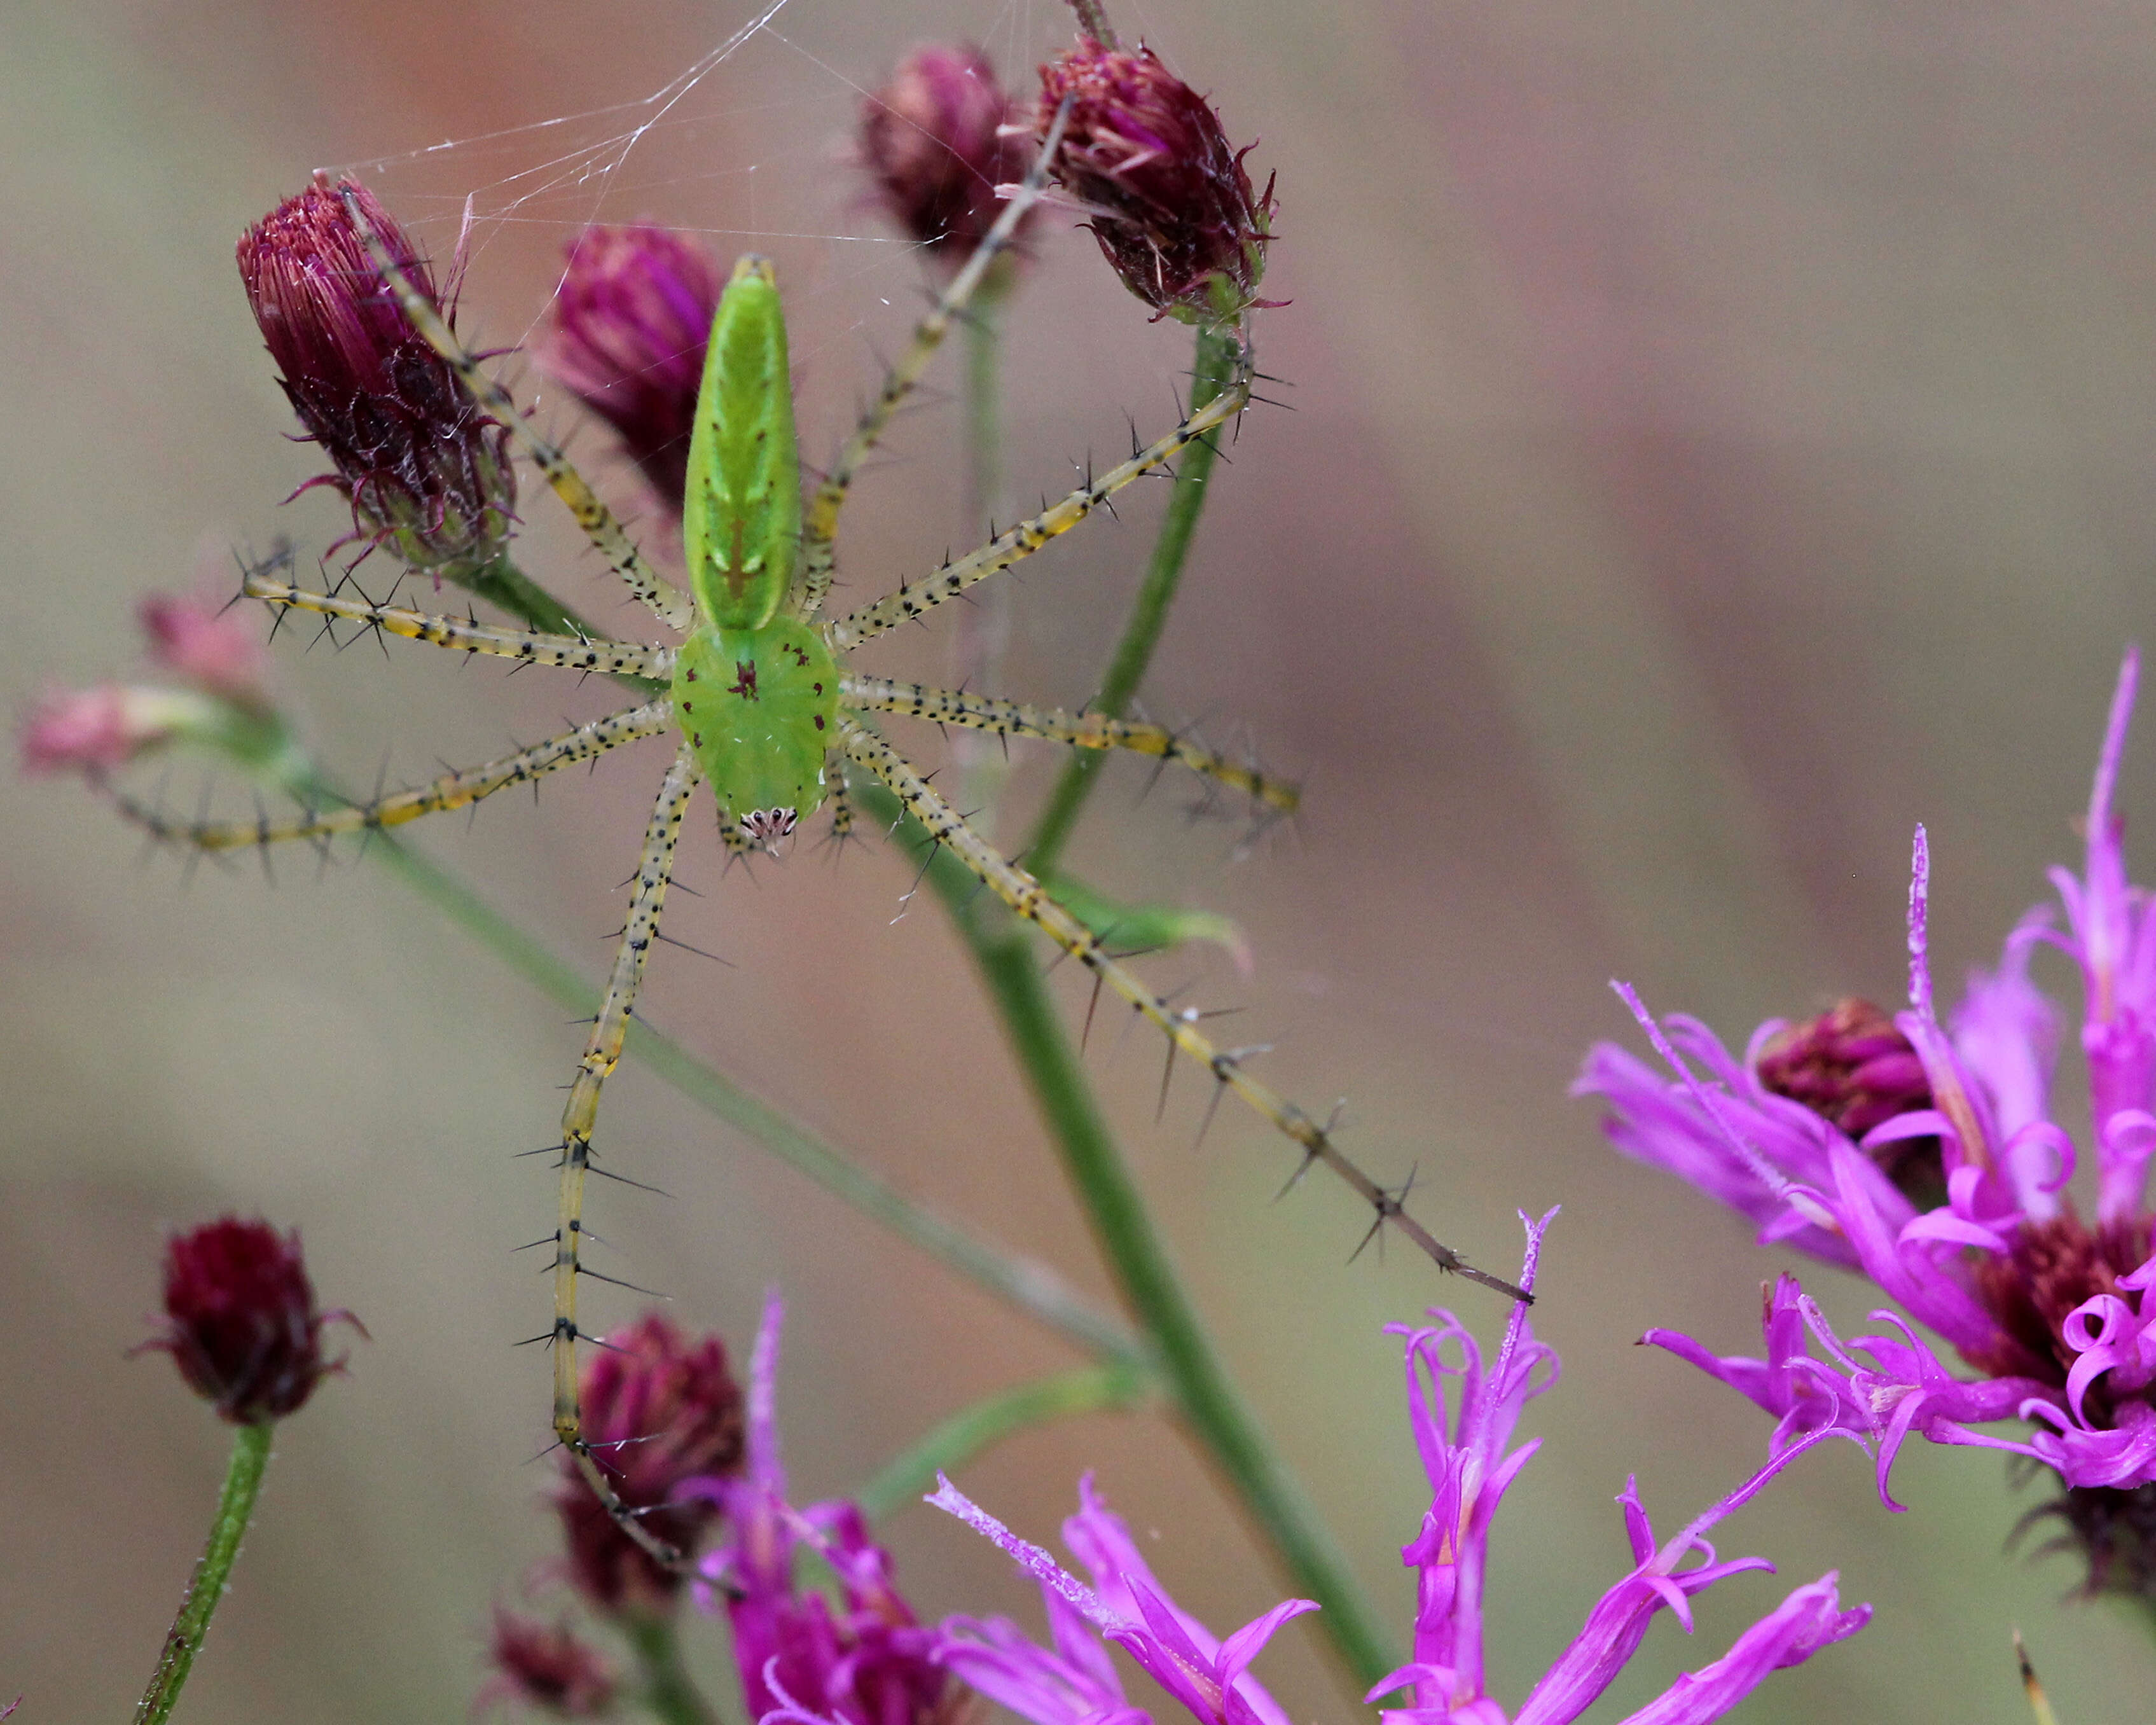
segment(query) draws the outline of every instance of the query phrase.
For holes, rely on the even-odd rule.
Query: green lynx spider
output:
[[[1439,1242],[1334,1146],[1327,1127],[1247,1074],[1242,1051],[1219,1049],[1198,1029],[1198,1012],[1169,1007],[1039,881],[983,839],[874,728],[869,715],[894,712],[976,729],[1176,760],[1279,814],[1296,808],[1295,789],[1158,726],[844,673],[841,655],[1030,556],[1126,486],[1234,420],[1250,399],[1248,352],[1225,389],[1171,431],[1050,506],[896,593],[833,619],[820,615],[835,569],[835,527],[853,477],[1045,182],[1049,146],[976,254],[948,284],[828,472],[803,502],[798,464],[784,326],[773,266],[753,254],[737,262],[715,318],[696,415],[682,527],[690,593],[659,575],[562,451],[515,408],[399,267],[348,193],[346,203],[376,265],[417,327],[484,410],[506,424],[613,571],[661,622],[686,637],[678,647],[542,634],[297,588],[261,570],[246,577],[247,596],[470,653],[653,680],[668,692],[516,753],[367,803],[311,811],[285,821],[179,823],[137,809],[159,836],[215,850],[370,831],[460,806],[633,741],[674,731],[680,742],[648,823],[627,924],[563,1115],[553,1289],[554,1430],[610,1507],[619,1510],[583,1442],[575,1353],[582,1240],[583,1193],[600,1091],[619,1060],[647,952],[656,937],[682,819],[698,780],[712,786],[723,842],[732,853],[773,845],[827,801],[839,834],[851,825],[844,770],[849,763],[879,778],[926,830],[1001,898],[1301,1147],[1304,1168],[1323,1162],[1441,1266],[1516,1295]]]

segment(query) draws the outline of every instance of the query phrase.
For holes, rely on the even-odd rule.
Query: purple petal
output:
[[[1774,1671],[1798,1665],[1823,1648],[1855,1635],[1869,1622],[1872,1608],[1863,1604],[1845,1612],[1839,1609],[1834,1572],[1815,1583],[1792,1592],[1776,1611],[1740,1636],[1727,1655],[1696,1673],[1686,1674],[1660,1698],[1626,1717],[1622,1725],[1701,1725],[1722,1717]],[[1517,1725],[1528,1725],[1524,1712]]]

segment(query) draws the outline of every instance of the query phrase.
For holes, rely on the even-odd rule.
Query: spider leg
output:
[[[842,750],[834,749],[827,753],[825,770],[827,800],[830,811],[830,838],[841,846],[851,836],[854,823],[854,810],[845,771],[845,756]]]
[[[803,521],[802,562],[785,605],[787,614],[804,619],[816,614],[825,600],[834,572],[836,522],[854,479],[901,404],[916,387],[956,318],[962,315],[998,255],[1009,247],[1019,224],[1045,189],[1049,171],[1068,121],[1071,100],[1066,97],[1029,173],[982,241],[917,326],[906,351],[887,369],[881,388],[808,501]]]
[[[509,785],[526,783],[623,744],[664,732],[674,724],[671,698],[662,698],[585,724],[547,742],[475,768],[448,773],[425,785],[361,803],[352,803],[280,821],[261,817],[251,821],[177,820],[124,794],[116,798],[120,810],[159,840],[179,843],[198,852],[215,852],[394,827],[438,812],[465,807]]]
[[[454,370],[475,404],[509,428],[595,547],[635,596],[669,627],[686,632],[696,617],[690,599],[667,581],[645,559],[616,518],[557,445],[536,428],[463,347],[432,302],[414,285],[387,249],[353,193],[343,193],[344,205],[374,264],[420,335]]]
[[[1232,377],[1218,396],[1188,417],[1173,431],[1033,517],[1004,531],[975,552],[946,564],[926,578],[830,624],[828,633],[835,650],[845,652],[954,598],[977,582],[1019,562],[1075,525],[1122,488],[1171,461],[1185,449],[1230,421],[1249,403],[1250,379],[1247,349]]]
[[[681,824],[699,773],[693,753],[685,742],[665,777],[647,825],[634,893],[604,999],[593,1023],[562,1117],[554,1283],[554,1389],[553,1427],[559,1440],[582,1459],[589,1457],[583,1436],[576,1358],[578,1294],[585,1178],[592,1160],[591,1142],[603,1086],[619,1060],[648,952],[657,934]]]
[[[252,572],[246,576],[243,593],[276,608],[302,610],[374,626],[400,636],[460,650],[514,658],[521,661],[613,675],[640,675],[664,682],[671,678],[675,655],[672,648],[521,630],[305,590]]]
[[[841,702],[857,710],[891,712],[937,723],[1058,742],[1083,749],[1121,749],[1181,764],[1249,796],[1253,803],[1276,814],[1292,814],[1300,803],[1296,786],[1217,753],[1191,738],[1153,724],[1116,719],[1100,712],[1073,713],[911,683],[849,675],[840,681]]]
[[[1333,1143],[1331,1133],[1304,1111],[1248,1075],[1240,1052],[1216,1047],[1197,1027],[1198,1012],[1173,1009],[1106,949],[1102,942],[1025,870],[1005,859],[945,802],[906,760],[875,734],[842,716],[840,725],[848,756],[875,773],[897,796],[937,844],[947,846],[1018,915],[1037,926],[1168,1036],[1175,1047],[1199,1063],[1301,1149],[1303,1168],[1322,1162],[1373,1208],[1375,1227],[1391,1224],[1440,1267],[1522,1300],[1520,1289],[1467,1263],[1456,1251],[1440,1243],[1405,1209],[1403,1194],[1373,1182]]]

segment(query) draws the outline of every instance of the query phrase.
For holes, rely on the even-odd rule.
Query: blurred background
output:
[[[1443,1236],[1504,1269],[1517,1261],[1515,1210],[1558,1204],[1538,1331],[1563,1353],[1563,1384],[1529,1412],[1547,1441],[1498,1523],[1491,1604],[1494,1692],[1513,1705],[1629,1561],[1613,1500],[1629,1473],[1666,1537],[1763,1454],[1764,1416],[1661,1355],[1630,1345],[1650,1324],[1690,1329],[1725,1352],[1757,1343],[1757,1288],[1781,1264],[1704,1199],[1620,1163],[1565,1089],[1597,1037],[1626,1034],[1605,981],[1623,975],[1740,1043],[1758,1019],[1902,987],[1902,904],[1912,824],[1929,824],[1942,988],[1996,942],[2072,854],[2103,710],[2123,643],[2148,632],[2156,557],[2156,28],[2144,8],[2082,3],[1113,0],[1113,15],[1210,92],[1260,176],[1278,171],[1261,357],[1295,411],[1261,409],[1242,428],[1146,695],[1156,715],[1252,722],[1269,765],[1304,775],[1301,828],[1238,861],[1234,828],[1182,818],[1188,786],[1123,763],[1097,798],[1072,864],[1099,886],[1238,918],[1257,955],[1246,983],[1216,957],[1150,961],[1162,986],[1245,1007],[1233,1041],[1273,1041],[1266,1077],[1322,1111],[1351,1099],[1350,1142]],[[258,1522],[185,1713],[239,1722],[464,1716],[490,1603],[519,1600],[552,1544],[541,1330],[547,1301],[527,1259],[552,1205],[551,1176],[509,1153],[546,1142],[581,1034],[373,863],[182,874],[70,781],[1,779],[0,1697],[24,1722],[116,1717],[145,1676],[198,1549],[227,1439],[157,1359],[122,1357],[146,1331],[163,1230],[239,1209],[301,1228],[325,1303],[350,1306],[372,1332],[281,1434]],[[140,660],[134,608],[151,588],[227,588],[234,547],[319,552],[346,526],[273,381],[230,260],[240,230],[321,165],[358,168],[446,257],[474,201],[465,329],[506,347],[541,327],[562,243],[590,218],[651,217],[778,258],[793,320],[805,452],[829,449],[920,303],[921,260],[865,208],[845,155],[860,90],[913,41],[971,38],[1013,80],[1068,39],[1050,0],[795,0],[737,54],[676,81],[748,16],[739,0],[117,3],[0,9],[0,676],[18,712],[49,685],[87,683]],[[750,882],[693,826],[670,928],[728,967],[668,949],[644,1008],[739,1080],[941,1210],[1106,1296],[998,1031],[939,911],[894,920],[914,863],[891,844],[832,868],[807,850]],[[861,1482],[906,1442],[967,1401],[1072,1361],[1052,1339],[625,1065],[602,1115],[614,1165],[671,1199],[595,1194],[617,1267],[743,1351],[768,1284],[791,1310],[781,1399],[797,1497]],[[1862,1456],[1811,1457],[1724,1530],[1724,1553],[1761,1553],[1783,1568],[1723,1584],[1689,1640],[1666,1619],[1596,1717],[1640,1705],[1795,1583],[1839,1567],[1845,1596],[1880,1607],[1856,1641],[1770,1682],[1743,1717],[2025,1718],[2009,1632],[2020,1625],[2066,1719],[2146,1709],[2147,1637],[2118,1615],[2063,1602],[2072,1567],[2003,1551],[2034,1493],[1983,1454],[1911,1447],[1881,1510]],[[1150,1037],[1094,1037],[1091,1064],[1224,1348],[1404,1635],[1412,1599],[1398,1549],[1425,1499],[1383,1326],[1443,1300],[1494,1336],[1499,1305],[1411,1255],[1350,1255],[1363,1224],[1343,1194],[1317,1182],[1274,1204],[1285,1147],[1225,1109],[1193,1153],[1203,1096],[1187,1073],[1154,1123],[1158,1055]],[[1071,462],[1166,427],[1188,333],[1116,285],[1090,239],[1048,223],[1010,319],[1006,465],[1014,501],[1070,483]],[[1085,1466],[1189,1607],[1222,1628],[1284,1590],[1190,1450],[1156,1417],[1104,1415],[1034,1432],[961,1482],[1036,1539],[1071,1505]],[[601,710],[609,693],[415,647],[311,655],[288,630],[275,675],[325,759],[349,780],[494,753]],[[597,978],[662,756],[650,747],[416,840]],[[1060,543],[1017,583],[1007,692],[1074,705],[1091,692],[1165,490]],[[861,490],[843,542],[855,594],[873,593],[968,536],[949,367]],[[923,1612],[1034,1609],[985,1543],[925,1509],[888,1526]],[[634,633],[550,499],[527,485],[526,567]],[[1298,1624],[1260,1671],[1302,1721],[1345,1717],[1315,1635]],[[894,673],[945,674],[948,628],[906,632],[878,655]],[[1020,751],[1005,820],[1039,798],[1054,762]],[[2130,755],[2123,800],[2149,801],[2152,750]],[[1808,1277],[1845,1319],[1861,1291]]]

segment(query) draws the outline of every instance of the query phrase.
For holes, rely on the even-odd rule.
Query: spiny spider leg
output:
[[[1378,1186],[1333,1144],[1329,1132],[1298,1106],[1250,1076],[1235,1051],[1219,1049],[1195,1027],[1195,1013],[1176,1011],[1105,949],[1103,943],[1026,871],[1009,861],[973,829],[889,744],[852,720],[841,718],[841,728],[848,753],[888,786],[937,842],[947,846],[1017,914],[1034,924],[1165,1034],[1170,1040],[1301,1148],[1305,1166],[1322,1161],[1373,1208],[1378,1226],[1389,1222],[1444,1269],[1522,1301],[1528,1297],[1515,1286],[1468,1264],[1457,1252],[1440,1243],[1406,1212],[1401,1194]]]
[[[201,851],[226,850],[397,826],[439,812],[465,807],[510,785],[523,783],[597,756],[622,744],[668,731],[675,725],[671,698],[664,697],[583,725],[553,739],[479,767],[449,773],[412,790],[279,821],[177,821],[125,795],[116,798],[121,810],[160,840],[178,842]]]
[[[651,567],[611,511],[554,443],[545,436],[467,352],[434,306],[407,275],[371,223],[354,189],[347,187],[340,193],[346,212],[376,267],[419,334],[455,372],[474,403],[510,429],[595,547],[635,596],[669,627],[686,632],[696,619],[691,601]]]
[[[842,703],[858,710],[891,712],[935,722],[1058,742],[1087,749],[1119,749],[1175,761],[1236,790],[1277,814],[1292,814],[1299,805],[1299,789],[1293,784],[1267,775],[1255,767],[1230,760],[1185,737],[1153,724],[1115,719],[1099,712],[1072,713],[977,695],[885,679],[849,675],[840,684]]]
[[[900,405],[919,382],[955,318],[963,313],[997,258],[1009,248],[1021,221],[1045,190],[1049,171],[1069,120],[1073,100],[1067,96],[1059,109],[1030,171],[971,256],[916,326],[908,348],[886,372],[883,386],[810,498],[804,515],[801,565],[786,603],[788,614],[805,619],[818,614],[826,598],[835,568],[835,534],[838,518],[854,478]]]
[[[244,594],[275,606],[299,609],[378,627],[394,634],[456,649],[513,658],[526,662],[611,675],[640,675],[660,681],[670,680],[676,655],[674,648],[516,629],[305,590],[249,572],[243,583]]]
[[[1247,352],[1235,374],[1215,398],[1193,413],[1170,433],[1034,517],[1004,531],[977,551],[949,563],[911,587],[905,588],[829,624],[828,634],[834,649],[843,653],[957,596],[967,588],[1033,555],[1053,538],[1070,529],[1120,490],[1173,459],[1190,444],[1219,429],[1243,410],[1250,398]]]
[[[830,819],[829,831],[832,839],[842,845],[851,834],[854,821],[854,810],[845,772],[845,757],[842,750],[834,749],[826,753],[825,773]]]
[[[685,742],[662,783],[646,829],[633,897],[602,1005],[594,1021],[562,1117],[554,1293],[554,1429],[560,1441],[580,1456],[588,1454],[583,1438],[576,1358],[578,1295],[584,1184],[591,1158],[591,1141],[603,1086],[619,1060],[649,948],[657,935],[684,813],[699,775],[693,752]]]

